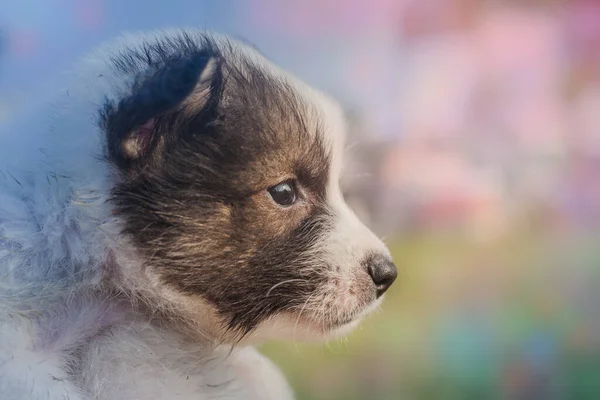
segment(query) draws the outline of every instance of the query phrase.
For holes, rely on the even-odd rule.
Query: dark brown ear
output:
[[[220,73],[219,58],[214,52],[207,50],[197,50],[189,54],[172,57],[162,62],[159,67],[151,66],[135,80],[130,95],[120,100],[118,104],[106,103],[101,114],[102,124],[107,134],[107,156],[112,163],[126,171],[145,166],[149,161],[157,159],[157,153],[162,148],[167,136],[175,134],[165,127],[165,120],[175,117],[176,113],[181,111],[187,103],[192,103],[195,108],[202,108],[208,100]]]

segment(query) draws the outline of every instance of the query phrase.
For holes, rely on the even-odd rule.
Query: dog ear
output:
[[[135,79],[130,95],[120,100],[117,104],[107,102],[101,114],[102,124],[106,133],[108,159],[118,167],[126,172],[141,168],[160,159],[160,153],[169,137],[178,134],[167,127],[167,122],[188,106],[198,110],[205,107],[218,80],[217,76],[220,72],[219,57],[208,51],[196,51],[189,55],[168,60],[159,67],[151,67]]]

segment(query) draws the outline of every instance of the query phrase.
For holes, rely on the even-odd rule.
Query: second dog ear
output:
[[[177,134],[165,128],[165,121],[188,105],[197,109],[205,106],[211,95],[220,69],[217,56],[208,51],[199,50],[187,55],[164,60],[159,67],[151,66],[136,77],[130,94],[116,104],[107,102],[102,113],[102,123],[106,134],[108,159],[125,172],[142,167],[158,157],[167,135]]]

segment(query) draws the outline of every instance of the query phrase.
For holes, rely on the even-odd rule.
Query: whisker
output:
[[[297,328],[299,324],[302,314],[304,311],[309,302],[312,298],[312,297],[316,295],[316,293],[313,293],[306,299],[297,318],[295,323],[294,326],[293,337],[295,341],[296,337]]]
[[[266,296],[264,297],[269,297],[270,293],[276,288],[284,284],[294,282],[308,282],[308,280],[304,279],[289,279],[291,280],[286,280],[278,283],[274,285],[268,290]]]

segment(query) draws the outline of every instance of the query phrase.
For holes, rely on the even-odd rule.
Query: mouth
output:
[[[356,323],[361,319],[357,316],[353,316],[351,317],[338,318],[338,319],[332,321],[328,321],[327,324],[323,324],[323,329],[324,333],[330,331],[334,331],[338,329],[342,328],[353,323]]]
[[[380,298],[348,312],[331,313],[312,315],[307,313],[303,314],[291,313],[281,314],[273,317],[267,321],[261,326],[260,330],[254,333],[253,338],[257,340],[271,339],[280,340],[292,339],[296,341],[303,341],[310,342],[328,340],[345,336],[353,331],[362,321],[366,316],[370,314],[379,307],[382,301],[382,296]]]
[[[352,313],[348,315],[332,319],[324,326],[324,330],[335,331],[348,327],[352,327],[358,325],[365,317],[369,315],[378,308],[382,304],[383,297],[380,297],[367,305],[367,306]]]

